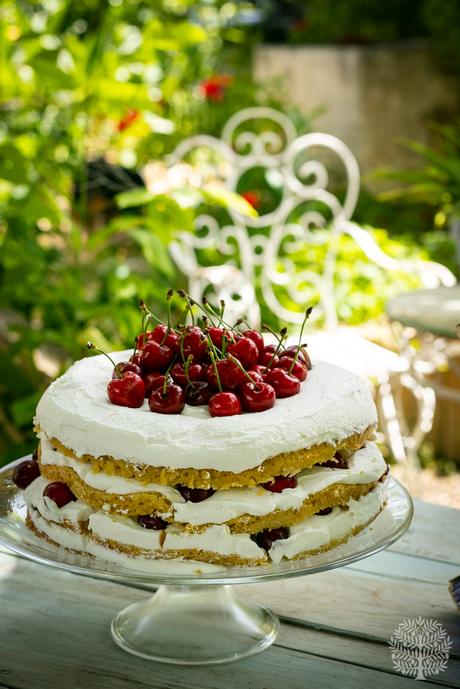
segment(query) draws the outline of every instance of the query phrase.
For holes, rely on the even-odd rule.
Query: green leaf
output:
[[[148,264],[159,271],[168,278],[172,278],[175,271],[170,257],[166,248],[158,237],[149,230],[140,229],[131,231],[130,237],[136,241],[141,248],[144,257]]]
[[[146,205],[152,201],[153,195],[146,189],[142,187],[138,187],[121,193],[116,196],[116,201],[119,208],[122,209]]]
[[[258,213],[243,197],[236,193],[227,189],[219,184],[211,183],[204,186],[201,190],[202,195],[205,200],[212,204],[216,204],[226,209],[234,211],[250,217],[257,217]]]
[[[14,401],[11,405],[11,414],[15,424],[19,427],[24,427],[32,424],[32,420],[35,412],[36,407],[40,398],[40,393],[34,393],[26,397]]]

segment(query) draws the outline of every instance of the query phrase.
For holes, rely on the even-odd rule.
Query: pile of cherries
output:
[[[266,344],[262,333],[249,327],[242,331],[223,322],[223,302],[219,313],[214,310],[205,298],[200,306],[180,289],[178,294],[186,300],[188,313],[192,314],[198,309],[202,311],[201,325],[177,325],[173,327],[168,323],[158,322],[149,330],[148,323],[157,320],[142,301],[143,318],[142,331],[137,337],[135,349],[129,360],[114,364],[112,378],[107,387],[108,398],[113,404],[134,408],[142,406],[146,398],[152,412],[167,414],[180,414],[186,404],[194,406],[207,405],[211,416],[229,416],[247,412],[261,412],[273,407],[276,399],[297,395],[311,368],[310,359],[304,345],[300,345],[304,325],[312,309],[306,311],[298,346],[285,347],[286,329],[281,331],[277,344]],[[173,293],[171,289],[167,296],[169,314],[169,304]],[[87,348],[101,351],[90,342]]]

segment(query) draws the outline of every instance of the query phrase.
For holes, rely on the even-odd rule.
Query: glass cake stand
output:
[[[278,619],[269,609],[235,593],[231,585],[254,583],[307,575],[350,564],[384,549],[397,540],[408,529],[413,513],[412,501],[406,490],[394,479],[390,480],[387,506],[372,524],[345,544],[318,555],[301,560],[250,568],[235,567],[229,568],[179,561],[132,560],[132,565],[79,554],[56,547],[34,535],[25,525],[26,509],[23,495],[12,482],[13,467],[27,457],[12,463],[0,470],[0,544],[17,553],[34,561],[76,573],[138,585],[147,583],[158,585],[157,591],[148,599],[128,606],[114,617],[111,628],[113,639],[125,651],[149,660],[182,665],[209,665],[233,661],[260,652],[275,641],[279,625]]]

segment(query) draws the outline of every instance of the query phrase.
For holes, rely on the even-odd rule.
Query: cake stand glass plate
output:
[[[236,594],[231,586],[313,574],[352,563],[371,555],[391,545],[405,532],[411,522],[413,507],[409,493],[396,481],[390,478],[387,504],[379,516],[365,529],[346,543],[323,553],[304,559],[257,567],[218,567],[199,562],[144,560],[133,559],[129,566],[114,552],[114,561],[67,551],[35,536],[25,525],[27,510],[23,495],[11,481],[15,465],[27,458],[22,458],[0,470],[0,544],[17,553],[37,562],[81,574],[138,585],[147,583],[160,586],[149,599],[129,606],[117,614],[112,623],[112,638],[124,650],[144,658],[161,662],[189,665],[215,664],[232,661],[257,653],[270,645],[276,638],[279,622],[269,609]]]

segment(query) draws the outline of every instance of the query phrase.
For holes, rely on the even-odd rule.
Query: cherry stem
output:
[[[291,373],[298,358],[301,347],[302,340],[304,328],[306,323],[310,316],[313,309],[311,306],[306,310],[305,315],[301,328],[299,338],[299,343],[294,357],[291,365],[289,369],[289,373]]]
[[[170,364],[166,370],[164,374],[165,378],[162,388],[162,397],[165,398],[166,394],[166,390],[169,383],[168,379],[171,369],[175,362],[176,358],[176,356],[174,356]]]
[[[193,355],[189,355],[184,365],[184,370],[186,378],[188,384],[195,388],[195,386],[193,382],[189,377],[189,369],[191,364],[193,360]]]
[[[251,325],[248,322],[248,321],[243,318],[240,318],[236,321],[235,326],[236,327],[242,324],[246,326],[249,329],[251,329]]]
[[[190,308],[186,307],[179,316],[174,327],[174,329],[175,329],[179,328],[186,316]]]
[[[219,392],[222,392],[222,388],[218,371],[216,363],[216,359],[214,353],[211,348],[210,350],[209,348],[208,352],[212,362],[217,382],[218,386]]]
[[[222,324],[232,332],[237,332],[234,327],[225,321],[222,316],[225,308],[225,303],[222,299],[220,302],[221,307],[219,313],[214,309],[206,298],[207,297],[203,297],[202,300],[203,305],[218,321],[218,327],[222,327]]]
[[[183,334],[180,338],[180,343],[179,345],[181,357],[184,364],[185,364],[184,345],[184,339]]]
[[[192,322],[192,326],[195,326],[195,320],[192,306],[196,303],[184,290],[180,289],[176,291],[180,297],[186,300],[190,314]]]
[[[262,324],[262,328],[265,330],[266,330],[272,334],[276,339],[279,344],[280,341],[280,335],[277,334],[270,326],[266,324]]]
[[[161,341],[161,345],[163,345],[168,335],[171,330],[171,300],[174,293],[173,289],[169,289],[166,296],[167,304],[167,328],[163,337]]]
[[[220,300],[219,319],[219,328],[223,322],[223,316],[225,309],[225,303],[223,299]]]
[[[142,299],[140,299],[139,302],[139,307],[147,317],[158,324],[161,324],[161,322],[150,310]]]
[[[241,363],[237,358],[230,354],[228,354],[228,359],[229,359],[240,369],[253,385],[254,385],[255,389],[259,389],[257,383],[246,370]]]
[[[287,337],[287,328],[283,328],[280,332],[280,336],[278,343],[278,345],[274,353],[267,366],[267,368],[269,368],[283,345],[283,344]]]
[[[97,351],[107,357],[112,364],[116,373],[118,378],[122,378],[122,374],[119,367],[108,354],[98,347],[96,346],[91,342],[87,342],[86,346],[88,350],[92,350]]]

